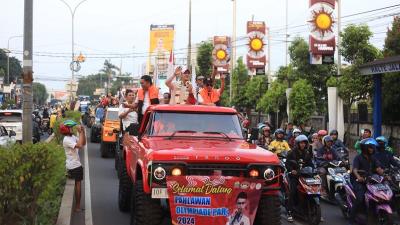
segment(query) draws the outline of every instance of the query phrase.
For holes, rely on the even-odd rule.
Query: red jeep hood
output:
[[[276,155],[253,144],[249,144],[243,140],[237,140],[227,141],[219,139],[218,140],[190,139],[186,138],[182,139],[177,138],[171,140],[167,140],[164,138],[157,138],[153,137],[149,142],[149,149],[151,149],[148,156],[151,161],[177,161],[194,162],[225,163],[264,163],[279,164],[279,160]]]

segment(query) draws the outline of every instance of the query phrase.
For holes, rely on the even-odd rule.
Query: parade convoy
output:
[[[120,210],[131,213],[131,224],[142,225],[152,225],[161,224],[164,219],[173,213],[180,212],[171,212],[167,185],[168,179],[187,176],[208,177],[216,176],[228,178],[247,179],[249,185],[240,186],[243,190],[257,181],[261,183],[257,189],[261,187],[259,201],[250,203],[256,210],[254,224],[267,225],[273,225],[280,224],[281,214],[279,195],[282,169],[278,157],[274,154],[248,142],[244,137],[237,112],[233,109],[221,107],[190,105],[158,105],[149,107],[144,116],[137,136],[132,135],[135,131],[124,132],[120,164],[119,196],[118,201]],[[205,224],[195,222],[193,217],[186,218],[179,217],[177,224]]]

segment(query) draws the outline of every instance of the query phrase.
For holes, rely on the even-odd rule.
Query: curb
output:
[[[74,180],[70,179],[67,179],[63,195],[59,212],[57,220],[56,225],[70,225],[71,221],[72,213],[73,202],[74,188]]]

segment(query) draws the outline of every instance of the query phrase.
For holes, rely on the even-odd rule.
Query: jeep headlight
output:
[[[266,181],[272,181],[270,180],[274,179],[275,175],[275,173],[273,169],[269,168],[267,168],[264,172],[264,174],[263,175]]]
[[[161,181],[159,180],[163,180],[166,176],[166,172],[164,168],[160,166],[156,168],[153,173],[155,179]]]

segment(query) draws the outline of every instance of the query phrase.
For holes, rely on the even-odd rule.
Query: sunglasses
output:
[[[237,205],[243,205],[247,203],[244,201],[239,201],[238,200]]]

